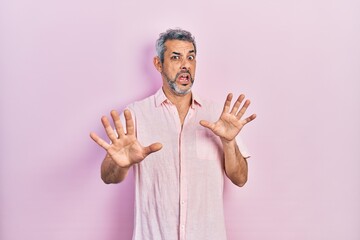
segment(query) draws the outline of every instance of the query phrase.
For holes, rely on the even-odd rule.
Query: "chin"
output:
[[[185,95],[191,92],[192,87],[190,86],[189,88],[183,89],[179,89],[181,88],[174,89],[174,93],[175,92],[179,95]]]
[[[170,88],[174,94],[179,95],[177,96],[182,96],[186,95],[191,92],[192,86],[192,84],[185,89],[183,89],[177,86],[176,83],[169,83]]]

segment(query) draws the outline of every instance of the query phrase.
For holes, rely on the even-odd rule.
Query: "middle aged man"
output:
[[[111,144],[103,140],[94,133],[90,133],[93,140],[107,151],[101,170],[102,179],[106,183],[119,183],[125,178],[130,167],[134,168],[135,180],[135,223],[133,239],[138,240],[168,240],[177,239],[200,240],[226,240],[223,206],[223,187],[225,174],[235,185],[243,186],[247,180],[248,168],[246,158],[249,156],[238,136],[242,128],[256,117],[255,113],[247,118],[242,118],[251,101],[244,101],[244,95],[240,95],[231,108],[232,93],[228,95],[222,110],[211,103],[200,98],[191,91],[194,81],[196,65],[196,43],[191,33],[180,29],[171,29],[160,35],[156,45],[157,55],[154,59],[154,65],[162,77],[163,85],[156,94],[138,102],[131,104],[124,112],[123,122],[116,111],[111,111],[116,132],[111,126],[107,118],[102,116],[102,122]],[[126,132],[124,128],[126,121]]]

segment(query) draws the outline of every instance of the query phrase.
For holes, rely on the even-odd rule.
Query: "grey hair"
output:
[[[157,55],[160,59],[161,63],[165,62],[164,61],[164,54],[166,50],[165,43],[168,40],[178,40],[191,42],[194,46],[194,50],[196,55],[196,45],[194,36],[188,31],[179,28],[175,29],[169,29],[165,32],[160,34],[159,38],[156,42],[156,49]]]

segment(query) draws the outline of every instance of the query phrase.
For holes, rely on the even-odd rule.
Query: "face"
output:
[[[164,61],[161,65],[161,62],[155,63],[156,67],[161,74],[163,79],[164,90],[171,93],[179,96],[184,95],[190,92],[192,86],[194,81],[196,65],[196,59],[195,50],[193,44],[190,42],[178,40],[169,40],[165,42],[166,50],[164,54]]]

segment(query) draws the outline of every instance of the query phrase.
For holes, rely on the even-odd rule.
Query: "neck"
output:
[[[162,88],[165,95],[178,109],[182,109],[190,107],[192,100],[192,93],[191,91],[188,93],[184,95],[177,95],[168,90],[163,87],[164,88]]]
[[[188,93],[184,95],[177,95],[171,92],[166,91],[164,87],[163,86],[163,90],[167,98],[176,106],[181,124],[182,126],[184,122],[184,121],[191,104],[192,99],[192,95],[191,91]]]

